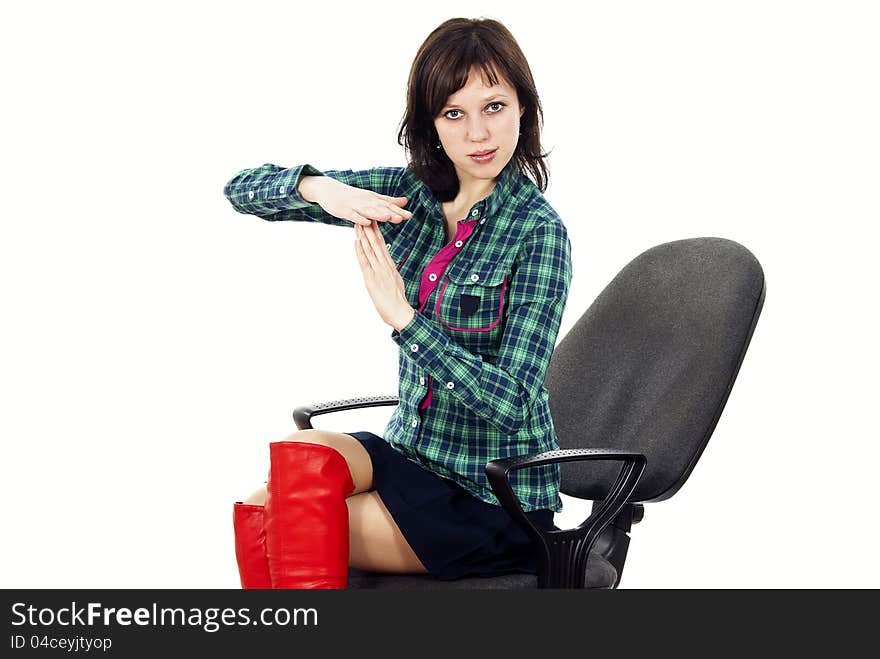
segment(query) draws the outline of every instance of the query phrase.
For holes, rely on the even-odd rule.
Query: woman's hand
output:
[[[412,213],[402,208],[407,202],[407,197],[392,197],[345,184],[330,177],[322,176],[307,176],[302,178],[298,188],[304,199],[318,204],[328,213],[338,218],[349,220],[358,225],[369,226],[373,220],[398,223],[411,217]]]
[[[406,298],[404,284],[394,262],[388,252],[376,222],[370,222],[368,226],[355,225],[355,249],[358,261],[361,268],[365,284],[376,309],[384,322],[399,331],[409,323],[415,312]]]

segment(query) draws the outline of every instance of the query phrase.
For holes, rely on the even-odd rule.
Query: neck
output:
[[[468,208],[477,202],[489,196],[494,188],[496,183],[495,180],[477,180],[472,185],[461,181],[458,193],[455,198],[450,204],[455,208]]]

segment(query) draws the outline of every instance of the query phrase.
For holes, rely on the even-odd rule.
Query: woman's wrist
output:
[[[407,310],[402,314],[399,319],[395,319],[391,324],[394,329],[399,332],[411,322],[415,315],[415,310],[411,306],[407,306]]]

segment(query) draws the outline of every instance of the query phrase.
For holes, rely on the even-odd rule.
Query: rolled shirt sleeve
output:
[[[267,163],[259,167],[246,169],[239,172],[224,185],[223,194],[238,213],[254,215],[268,221],[312,221],[335,226],[353,227],[352,221],[336,217],[328,213],[318,204],[305,200],[297,188],[303,176],[327,176],[351,186],[391,196],[396,196],[404,167],[378,167],[356,170],[350,169],[321,171],[308,163],[286,168],[271,163]]]
[[[408,357],[442,383],[448,392],[471,410],[506,434],[515,434],[528,422],[531,408],[543,388],[547,370],[555,345],[572,277],[571,248],[565,226],[559,221],[549,221],[535,228],[519,249],[511,274],[504,330],[497,359],[494,364],[456,344],[430,319],[419,313],[400,331],[394,330],[390,336]]]

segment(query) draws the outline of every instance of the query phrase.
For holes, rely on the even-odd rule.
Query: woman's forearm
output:
[[[302,177],[298,186],[298,190],[304,200],[314,203],[318,203],[322,195],[335,186],[341,185],[345,185],[328,176],[307,175]]]

